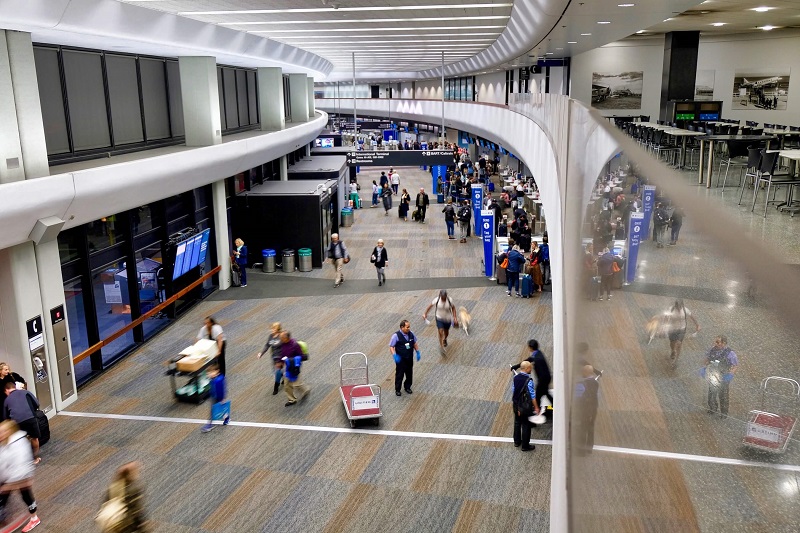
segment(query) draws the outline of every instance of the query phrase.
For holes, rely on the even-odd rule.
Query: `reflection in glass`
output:
[[[92,280],[97,322],[100,338],[105,339],[131,322],[130,301],[128,291],[128,281],[123,262],[119,261],[92,272]],[[128,332],[102,349],[102,357],[104,365],[112,360],[122,352],[130,348],[134,343],[132,332]]]
[[[89,244],[89,253],[97,252],[120,242],[123,235],[123,228],[119,226],[117,215],[111,215],[89,223],[85,225]]]
[[[65,308],[68,326],[71,349],[73,357],[88,349],[89,345],[84,304],[84,295],[81,280],[73,280],[64,283]],[[91,365],[88,357],[81,362],[75,365],[75,378],[79,381],[90,374],[91,370]]]

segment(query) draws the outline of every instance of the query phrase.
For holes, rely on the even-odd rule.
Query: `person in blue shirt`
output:
[[[729,348],[727,337],[723,335],[715,337],[714,345],[705,356],[704,376],[708,384],[708,407],[707,412],[711,414],[717,411],[717,402],[719,406],[719,417],[724,418],[728,415],[729,399],[729,387],[739,363],[736,353]]]
[[[239,265],[241,273],[241,287],[246,287],[247,285],[246,269],[248,262],[248,250],[241,238],[238,238],[234,241],[235,247],[232,252],[233,257],[237,265]]]
[[[507,295],[511,296],[511,291],[513,285],[517,297],[522,297],[519,291],[520,275],[525,264],[525,257],[520,251],[520,249],[516,244],[508,253],[507,257],[508,261],[508,265],[506,270],[507,280]]]
[[[521,391],[527,387],[532,403],[533,409],[533,413],[538,415],[539,409],[535,394],[535,390],[533,380],[530,375],[532,368],[532,364],[526,360],[520,363],[520,370],[514,377],[512,383],[512,404],[514,407],[514,430],[513,434],[514,446],[519,448],[523,451],[531,451],[535,449],[535,446],[530,444],[531,430],[531,424],[528,419],[528,415],[521,413],[516,407],[520,400]]]
[[[211,415],[208,424],[204,425],[201,430],[205,433],[209,432],[214,429],[213,421],[214,417],[214,406],[224,401],[226,397],[226,385],[225,376],[221,374],[218,365],[212,364],[206,371],[207,376],[210,380],[210,395],[212,400],[211,407]],[[230,417],[228,413],[224,418],[223,425],[228,425]]]
[[[400,324],[400,329],[392,335],[389,347],[396,365],[395,384],[396,396],[401,396],[401,385],[404,385],[405,392],[408,394],[413,394],[411,387],[413,383],[413,359],[414,351],[416,351],[416,358],[418,362],[421,356],[416,337],[410,330],[410,324],[408,320],[402,320]],[[405,377],[405,383],[402,382]]]

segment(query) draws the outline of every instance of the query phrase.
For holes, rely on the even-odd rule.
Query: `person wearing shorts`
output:
[[[446,352],[447,344],[447,339],[451,325],[458,327],[458,321],[456,308],[452,301],[448,296],[446,290],[442,289],[439,293],[439,296],[432,301],[423,314],[423,319],[427,321],[427,316],[430,310],[435,307],[435,318],[439,336],[439,341],[442,352]]]

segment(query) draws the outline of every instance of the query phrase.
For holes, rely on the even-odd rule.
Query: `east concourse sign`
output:
[[[348,166],[380,166],[389,167],[412,166],[423,166],[454,165],[453,152],[450,150],[386,150],[384,151],[361,151],[349,152],[347,155],[347,162]]]

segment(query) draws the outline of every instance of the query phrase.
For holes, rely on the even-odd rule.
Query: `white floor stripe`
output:
[[[360,434],[463,441],[509,443],[513,442],[513,438],[475,435],[449,434],[370,429],[362,429],[253,422],[231,421],[230,426],[333,433]],[[736,466],[757,467],[783,471],[800,472],[800,466],[787,464],[761,462],[729,458],[698,455],[670,452],[595,445],[593,451],[666,459]],[[181,418],[138,415],[60,411],[59,415],[77,417],[190,424],[205,425],[208,421],[204,419]],[[552,445],[552,440],[532,439],[530,443],[538,445]]]

